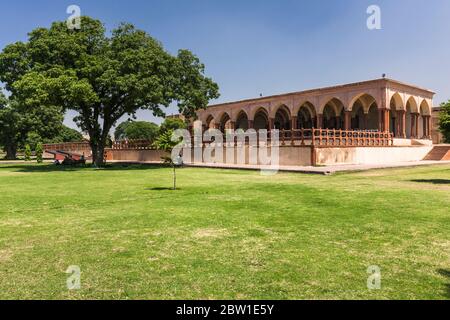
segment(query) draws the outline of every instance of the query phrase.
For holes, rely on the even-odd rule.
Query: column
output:
[[[395,136],[396,138],[400,138],[401,136],[401,117],[400,110],[397,110],[396,113],[396,118],[394,132],[395,130]]]
[[[344,129],[347,130],[351,130],[351,118],[352,112],[350,111],[345,111],[344,122]]]
[[[318,129],[322,129],[323,127],[323,114],[318,114],[317,119],[317,127]]]
[[[426,116],[422,116],[423,128],[423,134],[422,134],[423,136],[421,138],[425,139],[427,135],[427,120]]]
[[[364,130],[368,130],[368,121],[369,117],[368,113],[364,113],[363,118]]]
[[[382,109],[378,109],[378,129],[380,132],[384,131],[384,126],[383,128],[384,120],[383,122],[384,114],[384,110]]]
[[[248,129],[254,129],[254,120],[248,120]]]
[[[291,126],[292,130],[297,130],[298,128],[298,120],[297,116],[293,116],[291,120],[292,121]]]
[[[410,131],[410,135],[411,139],[415,138],[415,114],[411,114],[411,118]]]
[[[400,114],[401,124],[401,136],[404,140],[406,137],[406,112],[405,110],[401,110]]]
[[[427,139],[431,139],[432,138],[431,135],[431,116],[428,116],[426,117],[427,121]]]
[[[420,139],[419,134],[419,116],[420,116],[419,114],[415,114],[415,137],[416,139]]]
[[[389,109],[385,109],[384,112],[384,120],[383,127],[385,132],[390,132],[390,111]]]
[[[234,121],[230,121],[230,128],[231,130],[235,130],[236,126],[236,122]]]

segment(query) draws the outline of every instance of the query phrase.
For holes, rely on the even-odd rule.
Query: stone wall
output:
[[[378,147],[360,148],[356,147],[340,148],[318,148],[315,150],[316,154],[316,164],[319,165],[355,164],[386,164],[398,162],[420,161],[424,159],[432,149],[432,146],[411,146],[409,147]]]

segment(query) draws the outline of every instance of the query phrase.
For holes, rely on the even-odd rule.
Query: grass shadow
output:
[[[450,270],[446,269],[439,269],[437,272],[441,275],[445,277],[446,277],[449,282],[445,284],[445,294],[448,299],[450,299]]]
[[[149,170],[163,168],[163,165],[155,164],[129,164],[131,165],[123,164],[110,164],[98,169],[94,168],[92,165],[80,166],[57,166],[52,164],[44,165],[18,164],[10,165],[0,166],[0,169],[4,169],[13,170],[18,172],[29,173],[61,172],[70,172],[88,170],[111,171],[141,170]]]
[[[422,183],[426,183],[440,185],[446,185],[446,184],[450,185],[450,180],[446,179],[417,179],[415,180],[411,180],[411,182]]]
[[[178,188],[175,190],[173,188],[165,187],[155,187],[153,188],[147,188],[144,190],[150,191],[180,191],[181,189],[182,188]]]

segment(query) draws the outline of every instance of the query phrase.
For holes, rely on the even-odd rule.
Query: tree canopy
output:
[[[441,104],[441,109],[439,121],[440,130],[444,137],[446,143],[450,143],[450,100],[446,102]]]
[[[153,141],[157,138],[159,130],[159,126],[154,123],[143,121],[124,121],[116,128],[114,136],[116,140],[146,140]]]
[[[179,118],[166,118],[160,127],[160,134],[163,134],[169,131],[174,131],[178,129],[186,129],[187,127],[186,122]]]
[[[78,113],[74,120],[82,131],[89,133],[94,162],[99,165],[103,164],[104,147],[110,130],[121,117],[134,114],[139,109],[150,109],[155,116],[163,117],[165,108],[172,103],[176,103],[181,114],[193,118],[196,110],[207,107],[209,100],[219,97],[217,84],[204,75],[205,67],[196,56],[187,50],[181,50],[174,56],[167,52],[160,43],[145,32],[137,29],[132,24],[121,24],[108,35],[101,21],[86,17],[81,17],[81,29],[69,30],[65,22],[54,22],[50,28],[38,28],[29,33],[28,41],[15,43],[7,46],[0,55],[0,79],[11,93],[12,97],[28,108],[39,106],[50,108],[72,109]]]

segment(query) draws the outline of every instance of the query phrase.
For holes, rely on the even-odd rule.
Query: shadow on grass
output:
[[[165,187],[155,187],[153,188],[147,188],[144,190],[150,191],[180,191],[181,189],[182,188],[178,188],[175,190],[173,188]]]
[[[439,185],[444,185],[449,184],[450,186],[450,180],[446,179],[417,179],[415,180],[411,180],[411,182],[424,183],[434,184]]]
[[[438,272],[441,275],[445,277],[446,277],[449,282],[446,284],[445,285],[445,293],[446,297],[450,299],[450,270],[446,269],[439,269]]]
[[[101,168],[97,169],[91,165],[81,166],[58,166],[51,164],[47,165],[10,165],[0,166],[0,169],[4,169],[13,170],[19,172],[33,173],[56,172],[70,172],[88,170],[111,171],[141,170],[150,170],[154,169],[165,168],[166,166],[162,164],[161,165],[155,164],[138,164],[134,165],[118,164],[111,164]]]

